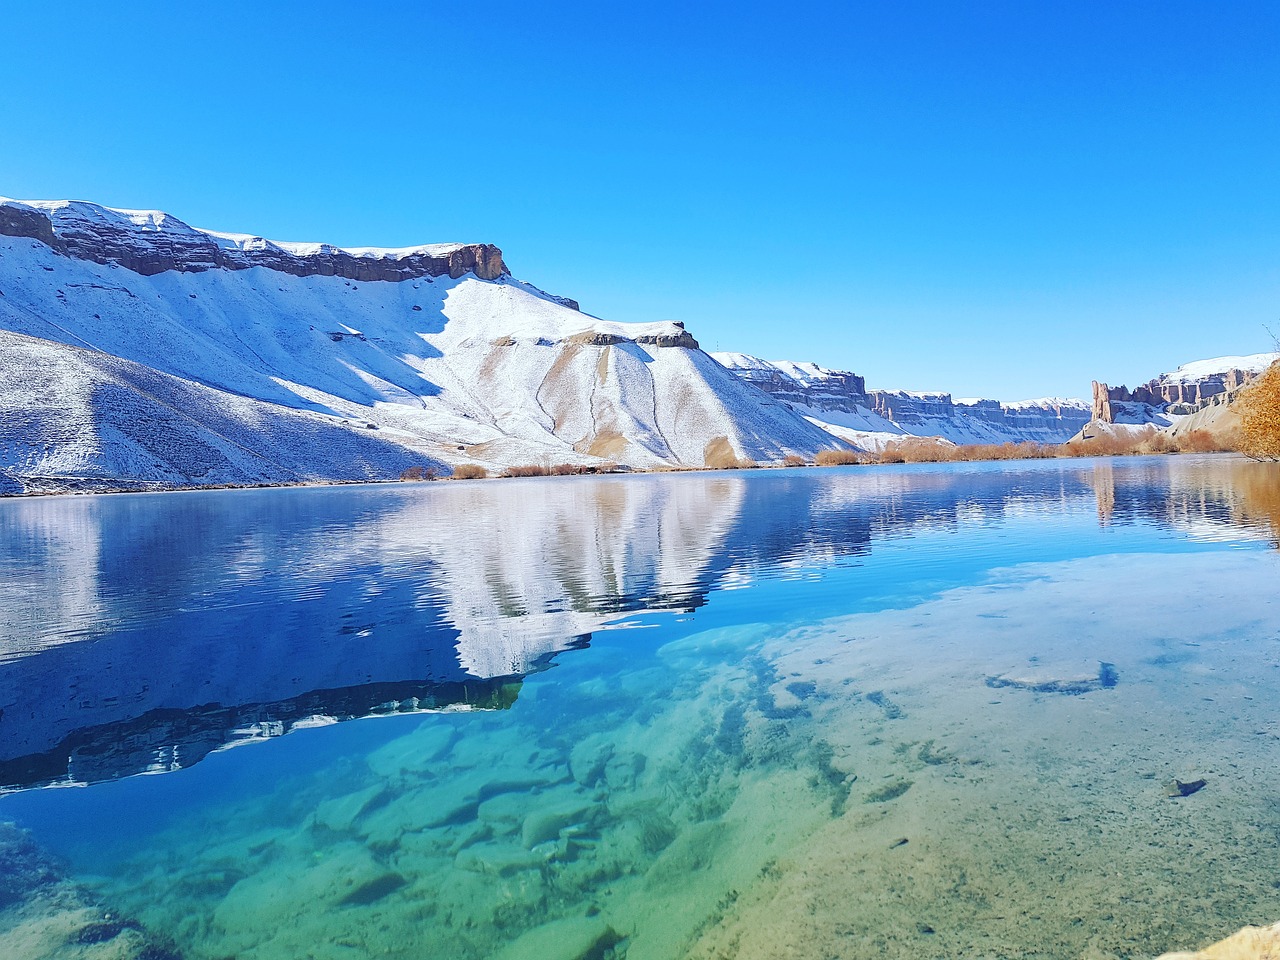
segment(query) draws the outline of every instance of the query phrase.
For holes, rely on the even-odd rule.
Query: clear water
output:
[[[1280,920],[1280,552],[1280,470],[1230,457],[888,467],[0,501],[0,820],[16,821],[63,875],[58,886],[4,899],[4,872],[26,869],[0,849],[0,955],[123,957],[144,931],[157,956],[200,958],[581,958],[1142,957],[1217,939],[1244,924]],[[1205,786],[1170,798],[1173,780]]]

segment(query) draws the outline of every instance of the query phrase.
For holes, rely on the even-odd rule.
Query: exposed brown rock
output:
[[[661,347],[680,347],[697,350],[700,346],[697,340],[687,331],[682,330],[678,333],[643,335],[636,338],[636,343],[655,345]]]
[[[570,344],[597,346],[608,346],[632,342],[663,347],[682,347],[695,350],[700,348],[695,338],[685,330],[671,333],[641,335],[633,340],[622,335],[608,332],[587,330],[567,338]]]
[[[1107,384],[1094,380],[1092,384],[1092,403],[1091,420],[1106,423],[1114,423],[1114,416],[1111,404],[1111,392]],[[1122,386],[1120,390],[1125,390]]]
[[[0,235],[34,238],[64,253],[65,249],[56,236],[51,221],[37,210],[0,203]]]

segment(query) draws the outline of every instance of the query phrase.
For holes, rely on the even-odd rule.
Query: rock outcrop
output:
[[[282,243],[250,235],[227,234],[195,228],[170,215],[157,211],[116,210],[85,202],[19,202],[0,198],[0,235],[35,238],[63,255],[102,264],[115,264],[147,277],[168,271],[201,272],[216,269],[240,270],[261,267],[297,276],[332,276],[359,282],[391,281],[446,276],[456,279],[470,273],[480,279],[493,280],[508,274],[500,249],[492,244],[444,244],[398,249],[368,248],[344,249],[325,244]]]
[[[1110,388],[1104,383],[1094,380],[1092,386],[1091,420],[1109,423],[1114,423],[1114,415],[1111,404],[1111,395]]]
[[[850,412],[870,406],[863,377],[851,372],[831,370],[812,363],[799,363],[784,361],[764,361],[750,355],[731,353],[716,353],[715,359],[738,376],[780,401],[817,410]]]

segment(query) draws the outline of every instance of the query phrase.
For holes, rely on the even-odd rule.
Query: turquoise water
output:
[[[1274,467],[1219,457],[774,471],[0,501],[0,817],[26,832],[0,836],[0,956],[290,958],[1140,957],[1199,945],[1247,924],[1280,920],[1280,723],[1273,712],[1280,683],[1280,476]]]

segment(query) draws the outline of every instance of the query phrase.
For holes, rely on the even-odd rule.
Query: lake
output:
[[[1220,456],[782,470],[0,500],[0,822],[0,907],[0,954],[8,958],[555,958],[1129,958],[1200,946],[1247,924],[1280,921],[1280,467]]]

